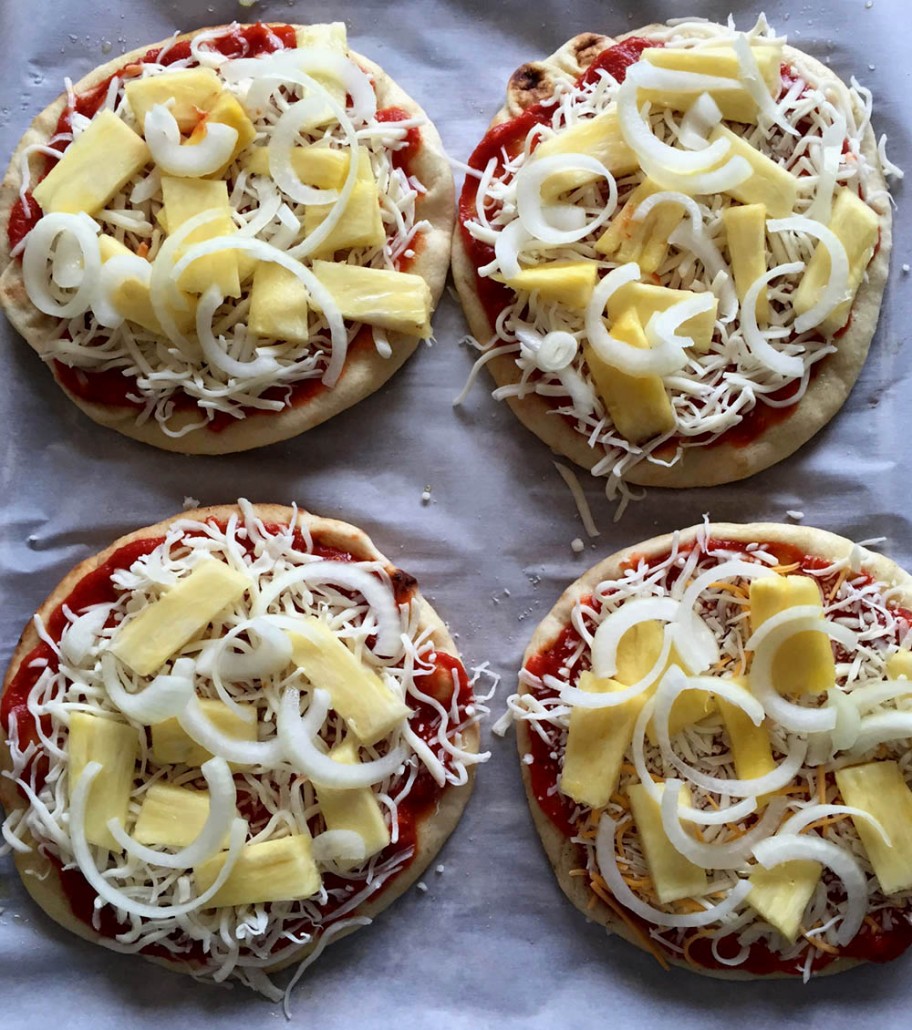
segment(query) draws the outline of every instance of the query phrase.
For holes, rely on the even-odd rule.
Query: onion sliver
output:
[[[803,233],[819,240],[826,249],[830,260],[830,275],[818,301],[814,306],[796,318],[794,324],[795,332],[802,333],[813,328],[826,319],[839,304],[846,300],[848,292],[849,263],[844,245],[833,231],[819,222],[805,216],[792,216],[787,218],[767,220],[767,230],[773,232],[791,231]]]
[[[273,356],[259,354],[249,361],[240,361],[228,355],[222,344],[222,338],[217,339],[213,333],[212,321],[216,310],[223,304],[224,298],[217,284],[211,284],[200,298],[197,308],[196,317],[197,335],[206,361],[212,366],[224,372],[228,376],[244,381],[260,378],[271,379],[281,367]]]
[[[82,250],[78,241],[71,234],[62,234],[58,237],[51,262],[51,279],[56,286],[65,289],[74,289],[78,287],[83,277]]]
[[[238,740],[228,736],[214,726],[203,711],[194,693],[178,717],[179,725],[194,741],[215,756],[236,764],[274,768],[285,758],[279,738],[275,737],[267,741],[254,741]]]
[[[803,359],[797,355],[787,355],[775,349],[760,330],[756,320],[756,306],[759,295],[771,280],[781,275],[798,275],[805,269],[805,263],[799,261],[776,266],[757,278],[747,290],[741,304],[741,322],[742,330],[750,351],[754,358],[771,371],[788,378],[800,378],[804,373],[805,368]]]
[[[393,658],[401,654],[403,629],[397,603],[390,587],[377,576],[351,563],[328,560],[320,560],[293,569],[274,580],[260,591],[253,604],[252,615],[265,615],[270,604],[284,591],[297,584],[303,584],[309,587],[330,585],[361,594],[376,618],[376,643],[372,651],[379,656]],[[295,631],[306,632],[306,628]]]
[[[800,134],[785,118],[780,112],[769,91],[761,73],[746,34],[738,32],[733,41],[733,47],[739,63],[740,81],[756,103],[762,118],[771,124],[775,124],[786,133],[796,137]]]
[[[671,305],[663,311],[659,311],[653,314],[643,328],[653,354],[663,347],[671,348],[683,357],[683,349],[692,347],[694,342],[692,337],[677,334],[677,330],[687,321],[694,317],[712,310],[715,305],[715,296],[709,292],[686,298]]]
[[[237,816],[235,783],[229,765],[222,758],[212,758],[202,764],[201,771],[209,789],[209,810],[206,820],[197,837],[186,847],[171,854],[158,851],[139,843],[126,832],[117,819],[108,820],[107,827],[120,846],[130,855],[150,865],[174,869],[188,869],[200,864],[221,850],[223,840],[229,835],[234,821],[240,821]]]
[[[518,219],[526,230],[537,239],[556,246],[574,243],[593,232],[607,221],[614,212],[617,202],[617,187],[614,177],[604,164],[590,155],[575,154],[556,154],[531,160],[520,169],[515,176],[516,200]],[[609,195],[604,207],[596,217],[577,229],[560,229],[546,222],[540,189],[550,175],[570,170],[579,170],[592,173],[605,179],[608,184]]]
[[[261,240],[244,238],[237,235],[231,235],[200,242],[191,246],[174,266],[171,275],[175,280],[190,263],[200,257],[223,250],[239,250],[250,254],[262,260],[278,264],[294,274],[306,287],[315,305],[321,309],[329,324],[331,336],[331,356],[321,382],[329,388],[335,385],[344,365],[348,343],[344,322],[338,307],[330,293],[310,270],[288,253],[282,251]],[[192,218],[179,232],[191,223]],[[170,237],[165,246],[172,241]]]
[[[865,716],[861,719],[858,735],[851,747],[852,754],[860,755],[883,743],[903,739],[912,738],[912,712],[902,711],[885,711]]]
[[[115,306],[112,300],[113,293],[126,281],[135,280],[148,289],[151,285],[152,265],[138,254],[116,254],[103,263],[101,267],[97,292],[92,302],[93,313],[100,324],[108,328],[117,328],[124,322],[124,316]]]
[[[694,150],[704,149],[709,146],[708,137],[713,128],[722,121],[722,113],[713,97],[710,93],[702,93],[694,101],[685,113],[680,125],[679,136],[682,143],[687,149]]]
[[[504,277],[509,279],[519,275],[521,268],[519,261],[519,254],[523,246],[533,238],[518,218],[508,224],[495,235],[494,250],[496,260]]]
[[[846,750],[852,747],[857,740],[861,727],[861,714],[858,707],[852,703],[848,695],[835,686],[827,691],[827,706],[832,708],[836,714],[836,723],[831,735],[831,743],[834,751]]]
[[[183,144],[178,124],[171,112],[164,104],[156,104],[146,113],[143,129],[145,139],[152,157],[157,167],[167,174],[180,177],[199,177],[211,174],[217,171],[230,160],[238,140],[238,131],[229,125],[206,119],[204,125],[205,133],[198,143]]]
[[[772,799],[760,820],[749,830],[731,842],[707,844],[697,841],[683,830],[678,812],[679,797],[684,784],[683,780],[671,778],[666,780],[661,805],[662,825],[673,847],[682,855],[692,862],[704,868],[732,870],[742,867],[750,856],[753,848],[759,841],[770,836],[777,826],[788,799],[783,797]]]
[[[705,911],[684,915],[664,912],[645,903],[630,890],[618,868],[615,847],[616,822],[603,812],[600,819],[596,839],[596,857],[600,872],[616,900],[636,915],[655,925],[671,927],[699,927],[722,921],[736,910],[752,888],[748,880],[739,880],[722,902],[707,907]],[[713,888],[709,887],[707,893],[714,893]]]
[[[292,647],[287,635],[271,616],[259,616],[236,626],[216,643],[206,667],[199,661],[199,672],[206,674],[205,668],[211,666],[212,671],[228,682],[252,681],[277,674],[287,667],[291,661]],[[258,643],[252,643],[249,652],[241,653],[229,649],[229,645],[242,631],[260,638]]]
[[[91,650],[99,641],[99,636],[114,606],[112,603],[93,607],[79,616],[65,628],[60,640],[60,650],[65,661],[74,666],[80,665],[88,656]]]
[[[754,856],[764,868],[769,869],[794,860],[808,860],[818,862],[828,867],[842,882],[845,888],[847,908],[835,940],[841,946],[848,944],[859,930],[867,910],[868,891],[866,877],[859,864],[848,852],[831,842],[815,836],[784,835],[780,834],[759,843],[754,847]]]
[[[313,838],[312,845],[313,856],[318,863],[353,860],[357,862],[366,858],[366,848],[364,839],[357,831],[347,830],[326,830]]]
[[[687,586],[682,595],[680,613],[682,620],[689,613],[693,613],[695,605],[701,593],[717,581],[735,578],[753,579],[778,575],[768,566],[736,559],[724,561],[702,573]]]
[[[221,888],[233,870],[247,834],[247,822],[239,818],[232,822],[229,838],[229,846],[225,861],[212,885],[199,896],[178,905],[157,906],[139,902],[112,884],[97,868],[85,836],[85,819],[88,797],[92,784],[102,767],[100,763],[92,761],[87,763],[78,781],[70,801],[69,824],[73,853],[78,868],[102,901],[129,914],[148,919],[165,919],[186,915],[203,907]]]
[[[684,612],[669,628],[673,646],[687,672],[691,674],[700,674],[720,660],[721,654],[719,645],[712,631],[695,612],[691,611],[689,619]]]
[[[636,263],[630,262],[611,271],[596,286],[585,314],[586,331],[590,344],[601,359],[632,376],[666,375],[677,371],[686,364],[686,355],[681,348],[665,342],[649,349],[639,349],[611,336],[604,325],[604,309],[609,298],[620,288],[640,279],[640,269]]]
[[[194,692],[194,663],[192,659],[179,658],[175,661],[171,672],[159,674],[142,691],[132,694],[124,689],[117,670],[117,659],[111,651],[105,651],[100,658],[104,685],[110,699],[119,710],[131,720],[142,725],[150,726],[176,716],[184,709]]]
[[[678,191],[691,195],[711,195],[728,191],[740,186],[754,174],[750,164],[744,157],[737,155],[719,167],[707,171],[691,173],[676,172],[660,162],[644,157],[640,159],[643,172],[652,180],[665,189]],[[706,150],[695,153],[705,154]]]
[[[814,200],[805,213],[806,217],[828,225],[831,218],[833,197],[842,155],[842,149],[847,133],[847,127],[845,115],[833,109],[833,122],[824,128],[819,141],[822,152],[819,162],[820,172],[816,186]]]
[[[299,132],[313,121],[314,111],[325,107],[323,100],[317,96],[310,96],[291,105],[280,117],[274,127],[267,152],[270,173],[274,181],[285,194],[299,204],[316,205],[335,203],[341,199],[341,191],[316,188],[303,183],[295,171],[292,161],[292,151],[298,143]],[[358,171],[357,167],[358,151],[356,147],[350,151],[350,164],[345,182],[356,180]],[[351,164],[356,165],[352,173]],[[349,187],[348,196],[352,193]]]
[[[838,815],[847,815],[855,819],[860,819],[870,824],[873,829],[877,832],[886,846],[891,848],[892,842],[881,822],[870,813],[852,806],[832,804],[810,804],[793,815],[781,825],[779,835],[798,834],[812,822]]]
[[[772,665],[779,647],[788,639],[800,632],[819,632],[833,638],[849,650],[855,650],[858,642],[857,635],[840,624],[828,621],[821,616],[820,608],[813,605],[802,605],[789,607],[766,620],[752,635],[745,644],[746,649],[755,651],[750,674],[752,691],[762,703],[767,713],[786,729],[795,732],[830,732],[836,727],[836,713],[833,707],[807,708],[791,703],[778,693],[773,682]]]
[[[319,749],[317,744],[318,734],[329,710],[331,697],[328,691],[317,689],[313,691],[309,706],[303,717],[299,713],[300,692],[288,687],[282,696],[277,719],[278,737],[290,762],[314,782],[336,789],[350,789],[370,786],[384,780],[393,774],[406,759],[406,750],[399,746],[380,759],[354,764],[345,764],[336,761]]]
[[[60,318],[72,318],[88,310],[97,288],[101,266],[100,248],[97,237],[101,227],[85,213],[73,214],[59,212],[43,216],[27,235],[22,260],[23,280],[29,299],[41,313]],[[53,297],[48,288],[48,264],[54,242],[62,233],[71,236],[81,251],[82,276],[78,287],[67,301],[61,302]]]
[[[689,780],[707,790],[736,797],[754,797],[776,791],[790,782],[801,768],[807,753],[807,743],[797,738],[789,739],[786,757],[777,768],[762,776],[748,779],[737,779],[707,775],[679,758],[670,745],[669,718],[674,702],[681,693],[691,689],[697,689],[716,694],[742,710],[757,726],[763,720],[764,707],[751,692],[733,681],[714,677],[686,677],[680,667],[672,666],[663,678],[655,695],[654,728],[663,756]]]

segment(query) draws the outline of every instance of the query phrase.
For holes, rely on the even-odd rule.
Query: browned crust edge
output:
[[[363,916],[372,919],[411,887],[427,868],[458,823],[474,786],[474,766],[470,766],[468,783],[459,787],[447,787],[437,806],[417,826],[417,852],[410,864],[377,896],[350,913],[350,917]],[[36,849],[29,853],[14,852],[15,865],[30,896],[54,921],[85,940],[108,947],[108,939],[74,916],[65,897],[56,867]],[[237,505],[217,505],[184,512],[119,538],[106,549],[80,563],[68,573],[36,611],[45,622],[81,579],[107,561],[117,550],[135,541],[164,535],[175,521],[212,519],[223,521],[241,512]],[[296,525],[306,526],[324,542],[355,555],[359,559],[382,562],[391,574],[396,568],[363,531],[345,522],[320,517],[298,509]],[[416,588],[411,598],[419,613],[418,623],[440,650],[458,657],[459,651],[446,625]],[[25,658],[40,643],[34,620],[30,620],[18,643],[4,678],[0,700]],[[296,513],[290,507],[274,504],[256,504],[253,509],[262,521],[290,525]],[[7,813],[27,806],[12,780],[0,775],[0,802]],[[304,960],[320,943],[320,936],[263,971],[273,973]],[[0,724],[0,770],[9,772],[11,765],[6,727]],[[142,956],[177,972],[198,975],[198,970],[164,958]],[[478,753],[480,734],[477,724],[465,732],[466,750]],[[331,944],[360,928],[356,925],[339,932],[331,938]]]

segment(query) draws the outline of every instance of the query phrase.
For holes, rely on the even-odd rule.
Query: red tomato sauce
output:
[[[68,622],[64,607],[76,614],[91,605],[115,601],[120,593],[110,579],[116,571],[130,567],[138,558],[148,554],[163,542],[164,537],[152,537],[121,546],[104,562],[81,578],[63,602],[46,619],[47,636],[58,642]],[[38,739],[33,718],[27,709],[27,697],[45,668],[28,668],[33,661],[43,659],[56,671],[58,659],[48,644],[41,642],[23,659],[1,702],[0,718],[8,731],[11,716],[16,717],[20,746]],[[379,863],[410,848],[414,852],[401,868],[409,866],[416,848],[418,827],[439,803],[443,792],[423,764],[410,792],[398,807],[398,841],[380,854]],[[465,668],[459,658],[439,650],[434,657],[434,671],[420,682],[419,690],[437,698],[448,710],[456,692],[460,722],[466,718],[466,708],[473,703],[473,694]],[[95,891],[76,868],[64,870],[60,862],[51,856],[73,915],[86,925],[93,925]],[[436,736],[438,715],[431,704],[410,697],[409,704],[414,713],[409,724],[420,737],[432,745]],[[360,558],[313,535],[309,551],[302,532],[294,532],[295,549],[334,561],[354,561]],[[249,819],[254,830],[267,824],[270,814],[239,780],[238,808]],[[405,603],[415,594],[416,580],[398,568],[390,572],[397,603]],[[103,937],[113,937],[127,928],[118,922],[110,906],[99,910],[99,931]],[[205,955],[198,943],[190,942],[181,960],[194,965],[204,965]],[[172,951],[153,943],[142,950],[142,954],[175,959]],[[328,874],[322,879],[328,890],[351,882]],[[347,901],[345,896],[322,906],[324,918]],[[292,932],[313,931],[313,924],[302,920]],[[266,530],[274,535],[280,527],[267,523]],[[38,790],[43,783],[43,772],[35,778]],[[253,545],[248,541],[239,543],[249,552]],[[208,520],[224,530],[224,522]],[[284,942],[277,943],[276,950],[284,946]],[[373,896],[383,893],[383,886]]]
[[[556,789],[561,769],[561,761],[555,750],[556,741],[545,741],[534,731],[529,733],[531,764],[527,767],[533,795],[541,811],[559,831],[570,839],[578,829],[571,819],[577,804]],[[821,969],[840,957],[865,959],[875,962],[887,962],[901,954],[912,944],[912,925],[898,914],[890,931],[865,922],[854,939],[835,956],[818,950],[811,965],[814,971]],[[540,679],[547,675],[562,679],[560,671],[578,647],[582,638],[574,626],[569,623],[551,644],[528,660],[524,669]],[[736,968],[759,975],[781,972],[795,975],[798,971],[796,959],[785,962],[761,941],[751,945],[750,955]],[[826,569],[832,562],[818,556],[807,555],[794,545],[779,541],[762,543],[763,549],[775,556],[781,565],[799,565],[799,572]],[[693,962],[706,969],[726,968],[712,953],[710,940],[695,933],[687,943],[688,955]],[[707,551],[730,551],[745,556],[744,543],[713,538],[707,544]],[[899,642],[912,627],[912,611],[892,605],[891,612],[906,624],[896,633]],[[741,950],[735,936],[720,939],[717,950],[724,957],[733,957]],[[668,554],[647,559],[634,553],[621,568],[636,568],[644,559],[649,567],[659,565]],[[631,911],[626,916],[648,937],[651,926]],[[582,672],[590,667],[590,654],[585,650],[575,664],[575,672]],[[818,579],[824,594],[837,582],[838,574]],[[552,696],[553,690],[546,688],[530,690],[539,700]],[[863,574],[852,579],[861,585],[873,582],[870,576]],[[598,610],[598,602],[591,598],[583,598],[581,604]],[[675,570],[669,571],[669,585],[676,580]],[[837,651],[837,661],[848,659]],[[679,552],[686,555],[692,545]]]

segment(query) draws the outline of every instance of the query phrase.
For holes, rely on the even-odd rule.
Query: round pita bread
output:
[[[838,341],[838,350],[821,361],[803,398],[780,420],[764,428],[745,446],[723,437],[709,446],[687,447],[675,464],[668,467],[643,460],[624,473],[624,480],[637,485],[682,488],[717,485],[745,478],[791,455],[833,417],[845,401],[862,368],[875,330],[888,272],[892,215],[873,130],[867,125],[861,146],[869,168],[863,181],[868,202],[881,218],[880,243],[857,293],[852,310],[851,324]],[[633,37],[651,38],[668,31],[668,26],[653,24],[614,38],[592,33],[577,35],[548,58],[520,66],[509,79],[505,103],[491,121],[489,128],[513,119],[529,107],[551,96],[558,82],[574,82],[604,50]],[[557,453],[590,470],[604,458],[604,452],[590,447],[585,436],[575,430],[564,418],[556,417],[548,400],[533,392],[521,398],[505,398],[518,419]],[[453,237],[453,276],[471,330],[477,340],[487,340],[496,335],[478,295],[475,269],[458,230]],[[819,81],[845,97],[848,88],[828,67],[804,53],[786,45],[783,50],[785,62],[798,59]],[[494,357],[486,364],[498,386],[515,385],[522,377],[512,354]],[[700,30],[726,29],[706,23]]]
[[[253,410],[216,432],[204,427],[176,438],[163,432],[155,418],[139,423],[136,407],[112,406],[85,400],[71,391],[54,375],[62,389],[93,421],[161,449],[188,454],[227,454],[260,447],[296,436],[338,414],[380,388],[406,361],[418,346],[419,338],[389,331],[388,338],[393,352],[388,359],[380,356],[374,346],[353,346],[336,387],[322,390],[302,404],[274,413]],[[428,191],[418,199],[416,220],[423,219],[431,224],[408,271],[424,278],[430,288],[433,312],[445,283],[448,270],[455,206],[452,174],[438,132],[422,108],[376,64],[350,49],[347,55],[373,78],[379,109],[396,106],[421,119],[422,144],[409,166]],[[23,283],[20,260],[11,259],[8,235],[9,217],[20,193],[22,154],[27,147],[48,141],[67,103],[64,93],[34,119],[15,152],[0,188],[0,303],[14,327],[41,356],[45,350],[44,342],[57,333],[60,321],[40,313],[29,300]],[[73,87],[76,94],[86,92],[150,50],[175,42],[171,39],[130,51],[93,70]],[[175,413],[168,422],[173,432],[199,420],[199,413],[194,409]],[[175,38],[186,41],[214,29],[202,28]],[[33,175],[41,158],[33,157]]]
[[[446,626],[418,590],[411,576],[396,568],[360,529],[348,524],[276,504],[255,504],[255,515],[266,525],[297,525],[310,532],[319,543],[351,555],[355,560],[380,562],[390,577],[407,588],[415,639],[424,633],[439,651],[458,659],[458,650]],[[474,765],[468,764],[468,781],[462,786],[447,785],[438,792],[435,804],[420,807],[415,824],[416,850],[414,857],[394,873],[380,892],[363,902],[345,917],[372,919],[413,885],[431,863],[458,822],[474,785]],[[63,889],[58,867],[37,848],[28,853],[14,852],[16,867],[29,894],[54,921],[88,941],[110,947],[110,941],[74,914]],[[72,569],[36,612],[45,624],[82,579],[109,560],[116,551],[135,541],[163,536],[175,522],[184,520],[226,522],[231,516],[242,518],[241,510],[235,505],[220,505],[189,511],[136,531],[115,541],[111,546]],[[13,654],[3,685],[4,694],[26,658],[40,642],[33,620],[29,622]],[[322,934],[309,943],[291,949],[262,971],[270,974],[300,962],[323,944]],[[0,802],[8,815],[29,805],[14,782],[3,775],[0,779]],[[169,957],[148,954],[149,959],[175,971],[204,976],[206,971]],[[12,769],[7,726],[0,723],[0,772]],[[471,754],[478,753],[480,733],[475,721],[462,732],[462,747]],[[359,928],[357,923],[332,934],[326,941],[333,943]]]
[[[816,528],[769,523],[744,524],[715,523],[661,536],[621,550],[598,563],[567,588],[554,606],[537,627],[523,657],[523,668],[535,656],[550,649],[570,623],[572,612],[578,601],[591,595],[600,582],[621,578],[625,570],[641,558],[649,561],[669,554],[676,539],[686,549],[701,533],[713,539],[745,543],[784,543],[798,549],[802,554],[819,557],[828,562],[847,558],[854,553],[858,565],[876,581],[891,588],[891,601],[901,607],[912,607],[912,577],[888,558],[859,547],[846,538]],[[585,850],[561,832],[541,808],[534,797],[530,767],[521,760],[531,751],[532,731],[528,722],[517,719],[515,724],[523,783],[532,818],[551,866],[564,894],[586,916],[639,948],[650,951],[641,935],[589,889],[586,878],[570,872],[585,866]],[[789,973],[777,972],[762,976],[736,968],[706,968],[691,963],[662,948],[663,958],[670,964],[709,976],[726,979],[790,978]],[[815,975],[833,974],[860,964],[862,960],[855,958],[839,958],[817,971]],[[529,693],[528,687],[520,683],[519,694]]]

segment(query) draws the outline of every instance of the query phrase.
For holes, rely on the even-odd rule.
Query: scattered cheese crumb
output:
[[[584,550],[585,546],[584,542],[581,538],[577,537],[572,540],[570,545],[573,552],[579,554]]]
[[[794,510],[788,510],[786,513],[789,518],[796,521],[800,521],[804,519],[805,515],[804,511]]]
[[[430,485],[426,485],[421,495],[421,500],[422,504],[428,504],[431,500],[432,493],[432,489]]]
[[[523,756],[522,760],[523,764],[527,765],[532,765],[534,762],[534,756],[530,753],[528,753]]]
[[[902,265],[902,272],[905,274],[909,274],[910,270],[910,266],[907,262]]]
[[[873,6],[873,0],[866,0],[865,5],[865,9],[871,9]]]
[[[417,889],[423,893],[427,892],[428,888],[427,884],[420,880],[417,884]]]
[[[436,874],[441,875],[445,870],[445,864],[438,864],[435,869]]]
[[[185,496],[182,505],[184,511],[195,509],[200,507],[200,502],[198,499],[191,496]]]
[[[867,68],[871,71],[874,71],[876,67],[873,63],[869,63]]]
[[[594,537],[599,535],[599,531],[593,519],[589,506],[578,478],[570,468],[558,462],[552,462],[554,466],[569,489],[577,507],[579,516],[588,535]]]

